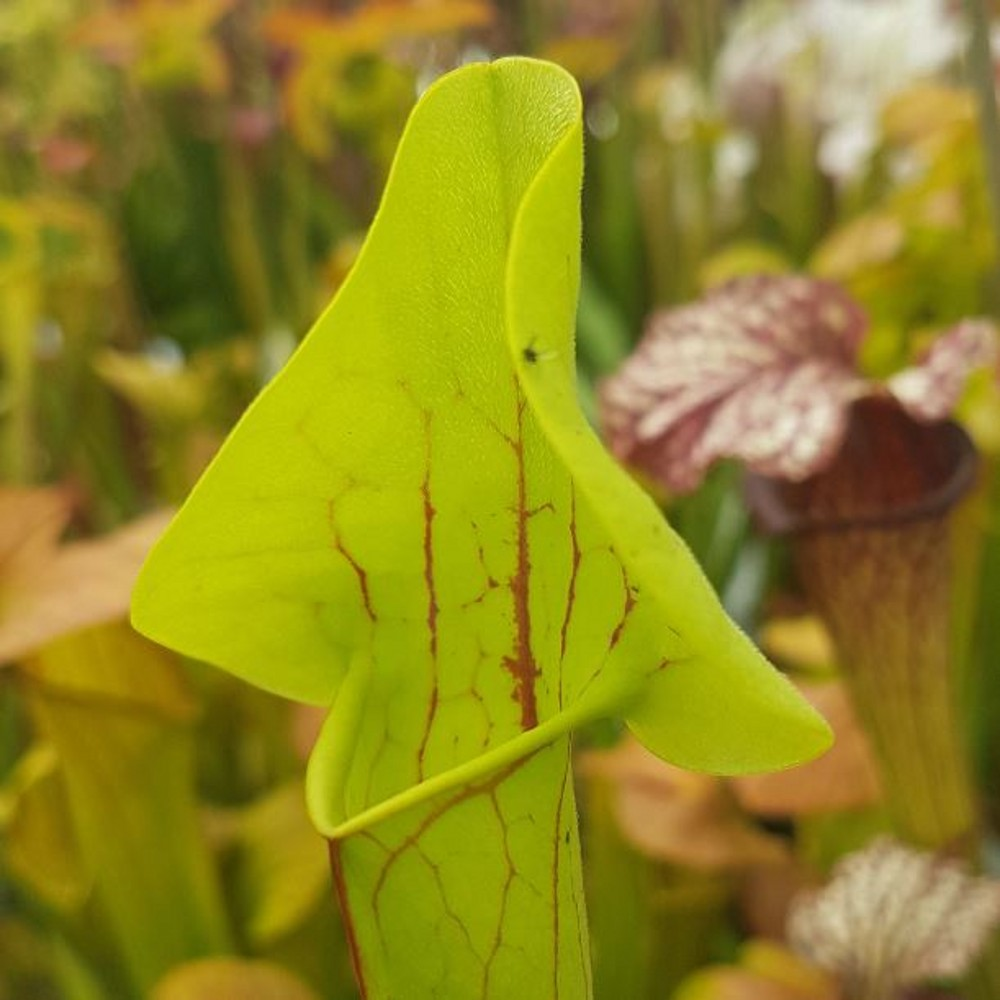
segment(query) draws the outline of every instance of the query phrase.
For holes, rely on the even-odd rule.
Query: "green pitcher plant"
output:
[[[133,621],[145,635],[281,695],[330,709],[307,772],[307,801],[315,825],[329,841],[332,870],[363,996],[374,998],[587,998],[590,994],[589,950],[570,753],[570,732],[591,719],[619,716],[654,753],[686,767],[727,774],[791,766],[823,751],[830,731],[726,616],[698,566],[652,502],[604,450],[576,405],[573,322],[580,274],[581,98],[572,77],[552,64],[520,58],[464,67],[433,84],[412,113],[367,241],[348,279],[286,367],[250,407],[148,559],[134,592]]]

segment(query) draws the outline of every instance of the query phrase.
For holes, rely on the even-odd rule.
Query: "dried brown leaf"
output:
[[[755,828],[740,812],[727,793],[724,783],[715,777],[686,771],[665,763],[647,751],[635,740],[627,738],[614,750],[588,753],[582,760],[582,770],[588,775],[611,782],[616,790],[613,799],[616,818],[624,838],[638,850],[651,857],[704,871],[736,870],[753,864],[779,864],[788,858],[787,850],[781,841]]]
[[[24,489],[9,487],[0,491],[0,582],[17,573],[30,572],[31,567],[47,560],[54,549],[69,520],[72,509],[72,498],[68,491],[57,488]],[[4,605],[0,604],[0,615]]]
[[[0,663],[20,659],[53,639],[78,630],[126,617],[132,587],[142,561],[169,521],[169,513],[154,513],[102,538],[58,546],[58,538],[69,517],[69,503],[59,491],[26,491],[2,490],[0,498]]]
[[[761,816],[797,816],[862,808],[877,803],[880,798],[877,769],[869,742],[859,726],[843,685],[836,681],[797,684],[799,690],[828,721],[835,734],[835,743],[825,755],[804,765],[781,772],[735,778],[731,783],[739,803],[748,811]]]

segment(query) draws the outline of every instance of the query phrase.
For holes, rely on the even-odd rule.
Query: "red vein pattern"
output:
[[[517,435],[511,442],[517,466],[516,531],[517,559],[516,570],[508,582],[514,605],[515,647],[512,655],[503,659],[504,666],[514,679],[513,699],[521,706],[521,728],[526,731],[538,725],[538,715],[535,688],[535,680],[540,673],[531,648],[531,625],[529,584],[531,569],[528,534],[529,515],[524,452],[524,413],[526,401],[518,384]]]
[[[359,591],[365,613],[371,622],[375,622],[376,618],[372,603],[367,572],[356,559],[343,543],[336,525],[336,498],[327,503],[327,513],[331,536],[331,544],[333,549],[341,555],[348,564],[358,580]]]
[[[434,524],[437,512],[432,500],[430,483],[431,473],[431,419],[429,411],[424,412],[425,437],[425,471],[421,486],[423,529],[424,578],[427,594],[427,625],[429,637],[429,652],[431,676],[431,689],[424,729],[417,757],[419,779],[423,780],[425,776],[425,755],[439,704],[438,647],[437,623],[439,608],[435,579],[434,542]]]
[[[353,970],[362,1000],[366,1000],[367,994],[364,970],[361,957],[361,953],[348,896],[341,855],[342,843],[336,840],[328,840],[328,849],[334,885],[344,925]]]

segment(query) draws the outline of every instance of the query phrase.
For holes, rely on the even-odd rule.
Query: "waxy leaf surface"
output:
[[[310,764],[307,791],[312,818],[330,840],[333,865],[361,980],[368,997],[585,998],[590,975],[567,733],[586,718],[621,713],[650,749],[685,766],[729,773],[789,765],[824,749],[827,729],[725,616],[699,569],[653,505],[617,467],[585,424],[575,398],[573,330],[579,275],[580,99],[571,77],[550,64],[520,59],[464,68],[432,86],[410,118],[379,212],[353,273],[290,363],[247,413],[151,557],[136,589],[133,618],[142,632],[283,695],[331,708]]]

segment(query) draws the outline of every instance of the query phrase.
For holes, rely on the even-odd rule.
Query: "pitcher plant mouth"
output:
[[[889,530],[910,523],[932,520],[944,516],[964,498],[975,484],[979,465],[976,448],[964,429],[953,421],[926,423],[915,420],[891,397],[870,396],[852,404],[843,445],[827,467],[799,483],[747,472],[744,494],[761,530],[771,535],[798,535],[855,530]]]

